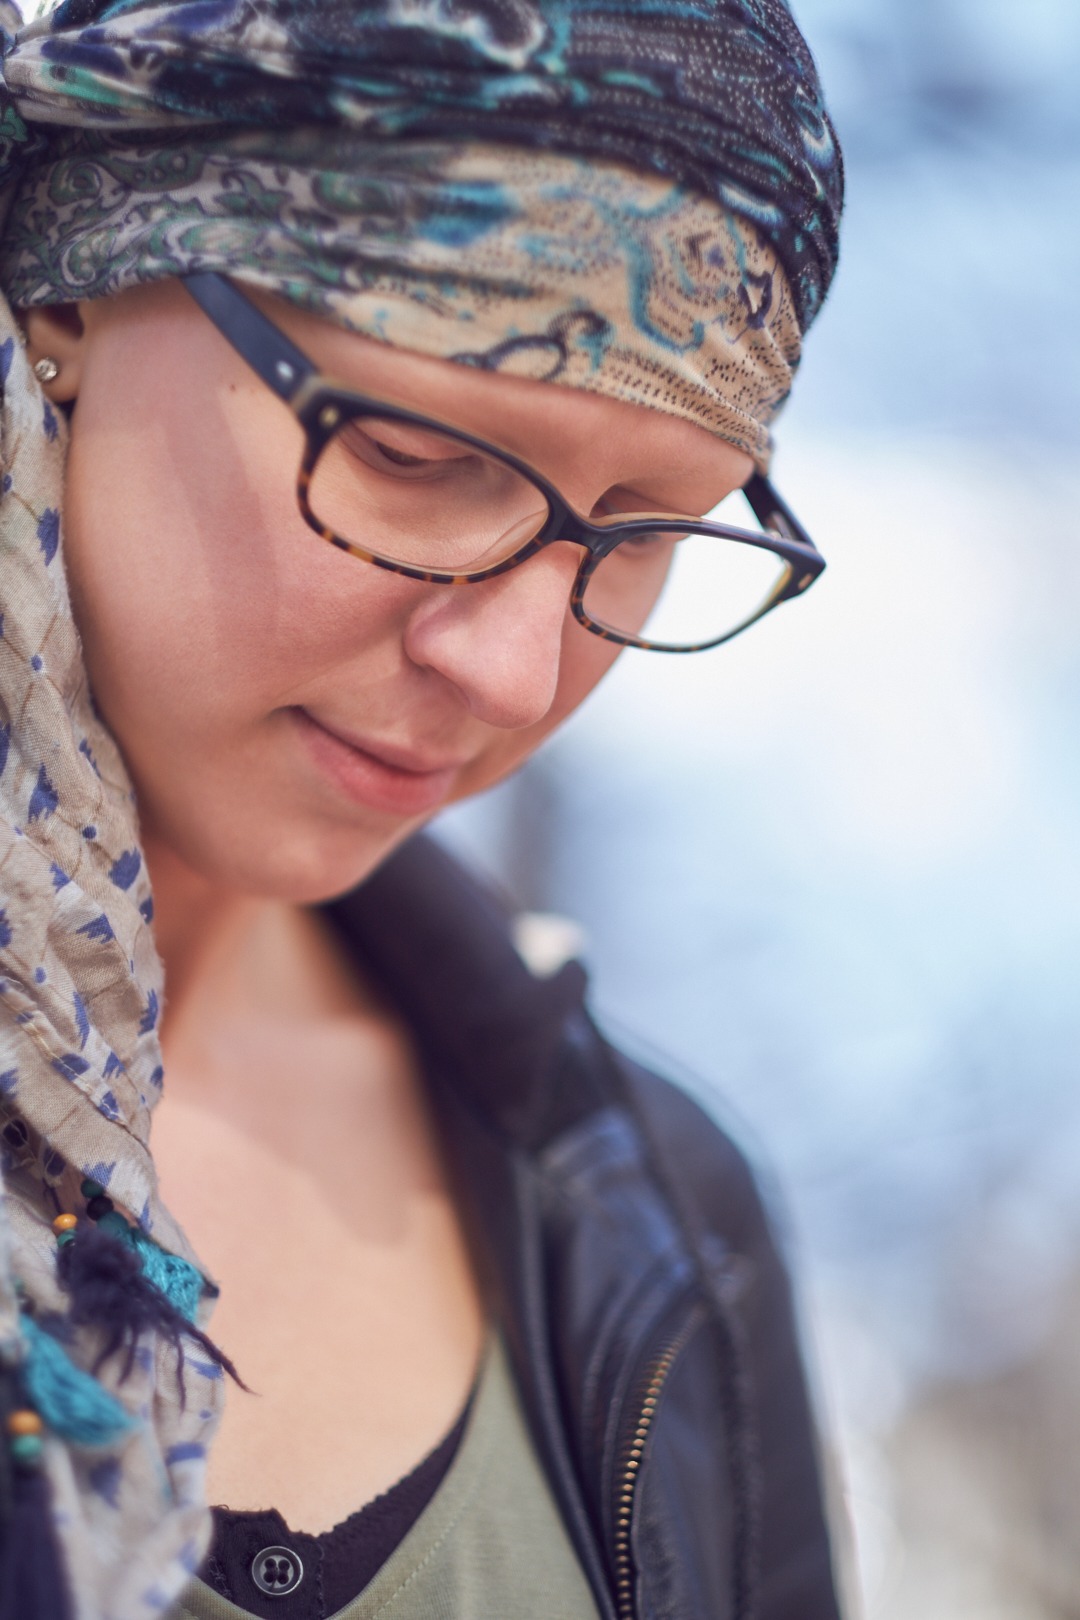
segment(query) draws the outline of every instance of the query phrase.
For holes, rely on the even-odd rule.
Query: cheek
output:
[[[326,686],[362,655],[364,679],[374,680],[399,660],[403,592],[395,578],[347,559],[312,534],[296,509],[294,485],[301,447],[300,431],[286,412],[237,390],[186,409],[135,382],[119,397],[104,370],[87,378],[73,424],[65,503],[65,549],[73,601],[95,697],[128,762],[137,790],[143,822],[196,864],[229,873],[237,866],[240,835],[249,842],[253,803],[268,814],[277,807],[280,860],[296,859],[305,871],[323,858],[312,851],[310,809],[298,801],[280,743],[280,711]],[[309,874],[315,889],[342,886],[333,858],[333,872]],[[353,826],[348,860],[360,858]]]
[[[123,407],[98,412],[92,388],[81,398],[73,428],[66,497],[66,549],[73,590],[84,618],[87,653],[98,680],[117,691],[151,681],[159,698],[182,680],[212,705],[233,699],[237,677],[244,691],[268,664],[251,656],[259,644],[277,653],[287,645],[286,628],[296,618],[297,550],[313,551],[291,498],[291,472],[299,452],[298,435],[287,417],[242,442],[227,401],[200,400],[200,410],[184,412],[160,398],[129,398]],[[226,688],[218,678],[227,670],[233,678]]]
[[[192,366],[167,393],[138,375],[124,385],[106,359],[86,380],[74,420],[66,490],[65,520],[67,564],[98,700],[119,726],[130,710],[198,711],[202,727],[232,716],[253,719],[290,700],[289,693],[356,650],[359,625],[369,646],[390,635],[403,594],[393,577],[344,557],[312,533],[298,511],[295,489],[303,442],[298,424],[258,383],[234,382],[200,394]]]

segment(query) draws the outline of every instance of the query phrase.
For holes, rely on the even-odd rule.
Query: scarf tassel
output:
[[[54,1526],[49,1483],[41,1468],[39,1448],[23,1446],[30,1455],[19,1457],[16,1443],[5,1434],[0,1437],[0,1501],[3,1507],[0,1527],[0,1620],[73,1620],[73,1603]],[[6,1429],[8,1415],[18,1406],[17,1375],[6,1367],[0,1387],[0,1408]]]
[[[247,1389],[231,1361],[144,1270],[141,1249],[91,1221],[80,1221],[71,1241],[58,1249],[58,1278],[72,1301],[65,1320],[72,1328],[91,1327],[105,1334],[105,1342],[92,1371],[96,1372],[115,1354],[125,1357],[119,1380],[123,1383],[131,1373],[139,1339],[145,1331],[154,1330],[177,1349],[181,1407],[184,1403],[183,1373],[184,1337],[193,1338],[212,1361],[242,1388]]]
[[[73,1610],[65,1572],[53,1525],[49,1484],[40,1468],[17,1469],[13,1483],[11,1512],[7,1522],[3,1548],[0,1552],[0,1620],[72,1620]]]
[[[135,1423],[109,1391],[71,1361],[59,1339],[79,1327],[95,1328],[106,1335],[93,1372],[118,1353],[125,1357],[119,1381],[131,1375],[140,1336],[152,1329],[176,1347],[181,1401],[183,1405],[183,1340],[189,1335],[239,1386],[246,1388],[232,1363],[190,1319],[199,1295],[191,1280],[199,1275],[184,1262],[167,1255],[133,1229],[116,1232],[84,1220],[58,1250],[58,1277],[72,1304],[65,1317],[40,1322],[24,1312],[21,1323],[24,1344],[20,1366],[0,1369],[0,1424],[25,1401],[54,1434],[72,1444],[93,1446],[109,1444]],[[74,1620],[73,1603],[53,1520],[49,1482],[41,1466],[40,1439],[25,1445],[0,1434],[0,1620]]]
[[[134,1426],[134,1421],[116,1399],[93,1377],[72,1362],[61,1344],[48,1329],[53,1323],[38,1322],[25,1313],[20,1324],[26,1344],[26,1354],[21,1370],[22,1383],[30,1406],[39,1414],[47,1427],[61,1438],[76,1445],[93,1447],[109,1444]]]

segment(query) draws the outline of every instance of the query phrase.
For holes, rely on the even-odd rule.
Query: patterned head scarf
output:
[[[640,402],[702,424],[766,462],[770,426],[835,266],[841,165],[810,56],[782,0],[290,0],[71,0],[26,29],[2,0],[4,68],[0,97],[0,284],[15,307],[100,296],[161,277],[212,268],[277,292],[350,328],[407,349]],[[46,1421],[42,1462],[78,1620],[148,1620],[170,1608],[206,1550],[205,1455],[222,1407],[221,1368],[146,1331],[125,1381],[112,1358],[89,1380],[99,1345],[92,1332],[67,1332],[59,1363],[55,1342],[33,1324],[67,1308],[57,1281],[53,1215],[85,1208],[84,1181],[106,1188],[142,1268],[201,1324],[215,1290],[160,1198],[147,1138],[163,1075],[157,1025],[164,990],[131,788],[118,751],[92,707],[64,578],[61,516],[65,425],[40,393],[8,306],[0,299],[0,1161],[0,1370],[13,1367]]]
[[[15,171],[0,279],[13,305],[87,298],[192,269],[221,269],[398,346],[487,368],[502,368],[649,405],[701,423],[767,463],[770,422],[790,389],[803,332],[822,302],[836,262],[842,167],[812,60],[783,0],[461,0],[70,0],[11,42],[3,71],[11,103],[0,125],[0,168]]]

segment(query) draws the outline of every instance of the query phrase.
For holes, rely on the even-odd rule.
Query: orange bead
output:
[[[77,1216],[69,1213],[65,1213],[57,1216],[52,1223],[54,1230],[57,1234],[73,1230],[77,1225]]]
[[[24,1435],[39,1435],[43,1429],[42,1421],[36,1412],[28,1409],[19,1409],[10,1413],[7,1420],[7,1428],[9,1433],[14,1436]]]

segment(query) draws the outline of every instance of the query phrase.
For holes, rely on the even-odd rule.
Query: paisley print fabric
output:
[[[6,171],[12,212],[0,259],[0,280],[15,305],[99,295],[156,276],[212,267],[284,293],[360,332],[426,353],[583,387],[694,419],[768,463],[770,422],[790,388],[803,331],[818,308],[834,271],[842,164],[809,53],[782,0],[637,0],[633,7],[587,0],[213,0],[70,0],[8,41],[4,70],[8,103],[0,123],[0,185]]]
[[[293,299],[355,330],[406,349],[612,395],[696,421],[747,451],[764,468],[770,451],[769,421],[788,392],[799,352],[799,327],[787,280],[755,228],[672,182],[571,156],[430,141],[380,144],[350,131],[327,136],[308,129],[271,139],[254,131],[215,151],[199,136],[148,155],[95,133],[64,143],[68,150],[19,192],[0,251],[0,277],[18,305],[110,293],[130,284],[199,268],[220,270]]]
[[[286,130],[307,123],[351,126],[381,138],[445,138],[573,152],[678,181],[758,225],[784,265],[804,328],[819,306],[835,266],[842,179],[839,154],[810,52],[782,0],[464,0],[136,0],[66,0],[48,20],[23,32],[6,65],[6,80],[24,118],[33,123],[156,129],[204,124]]]

